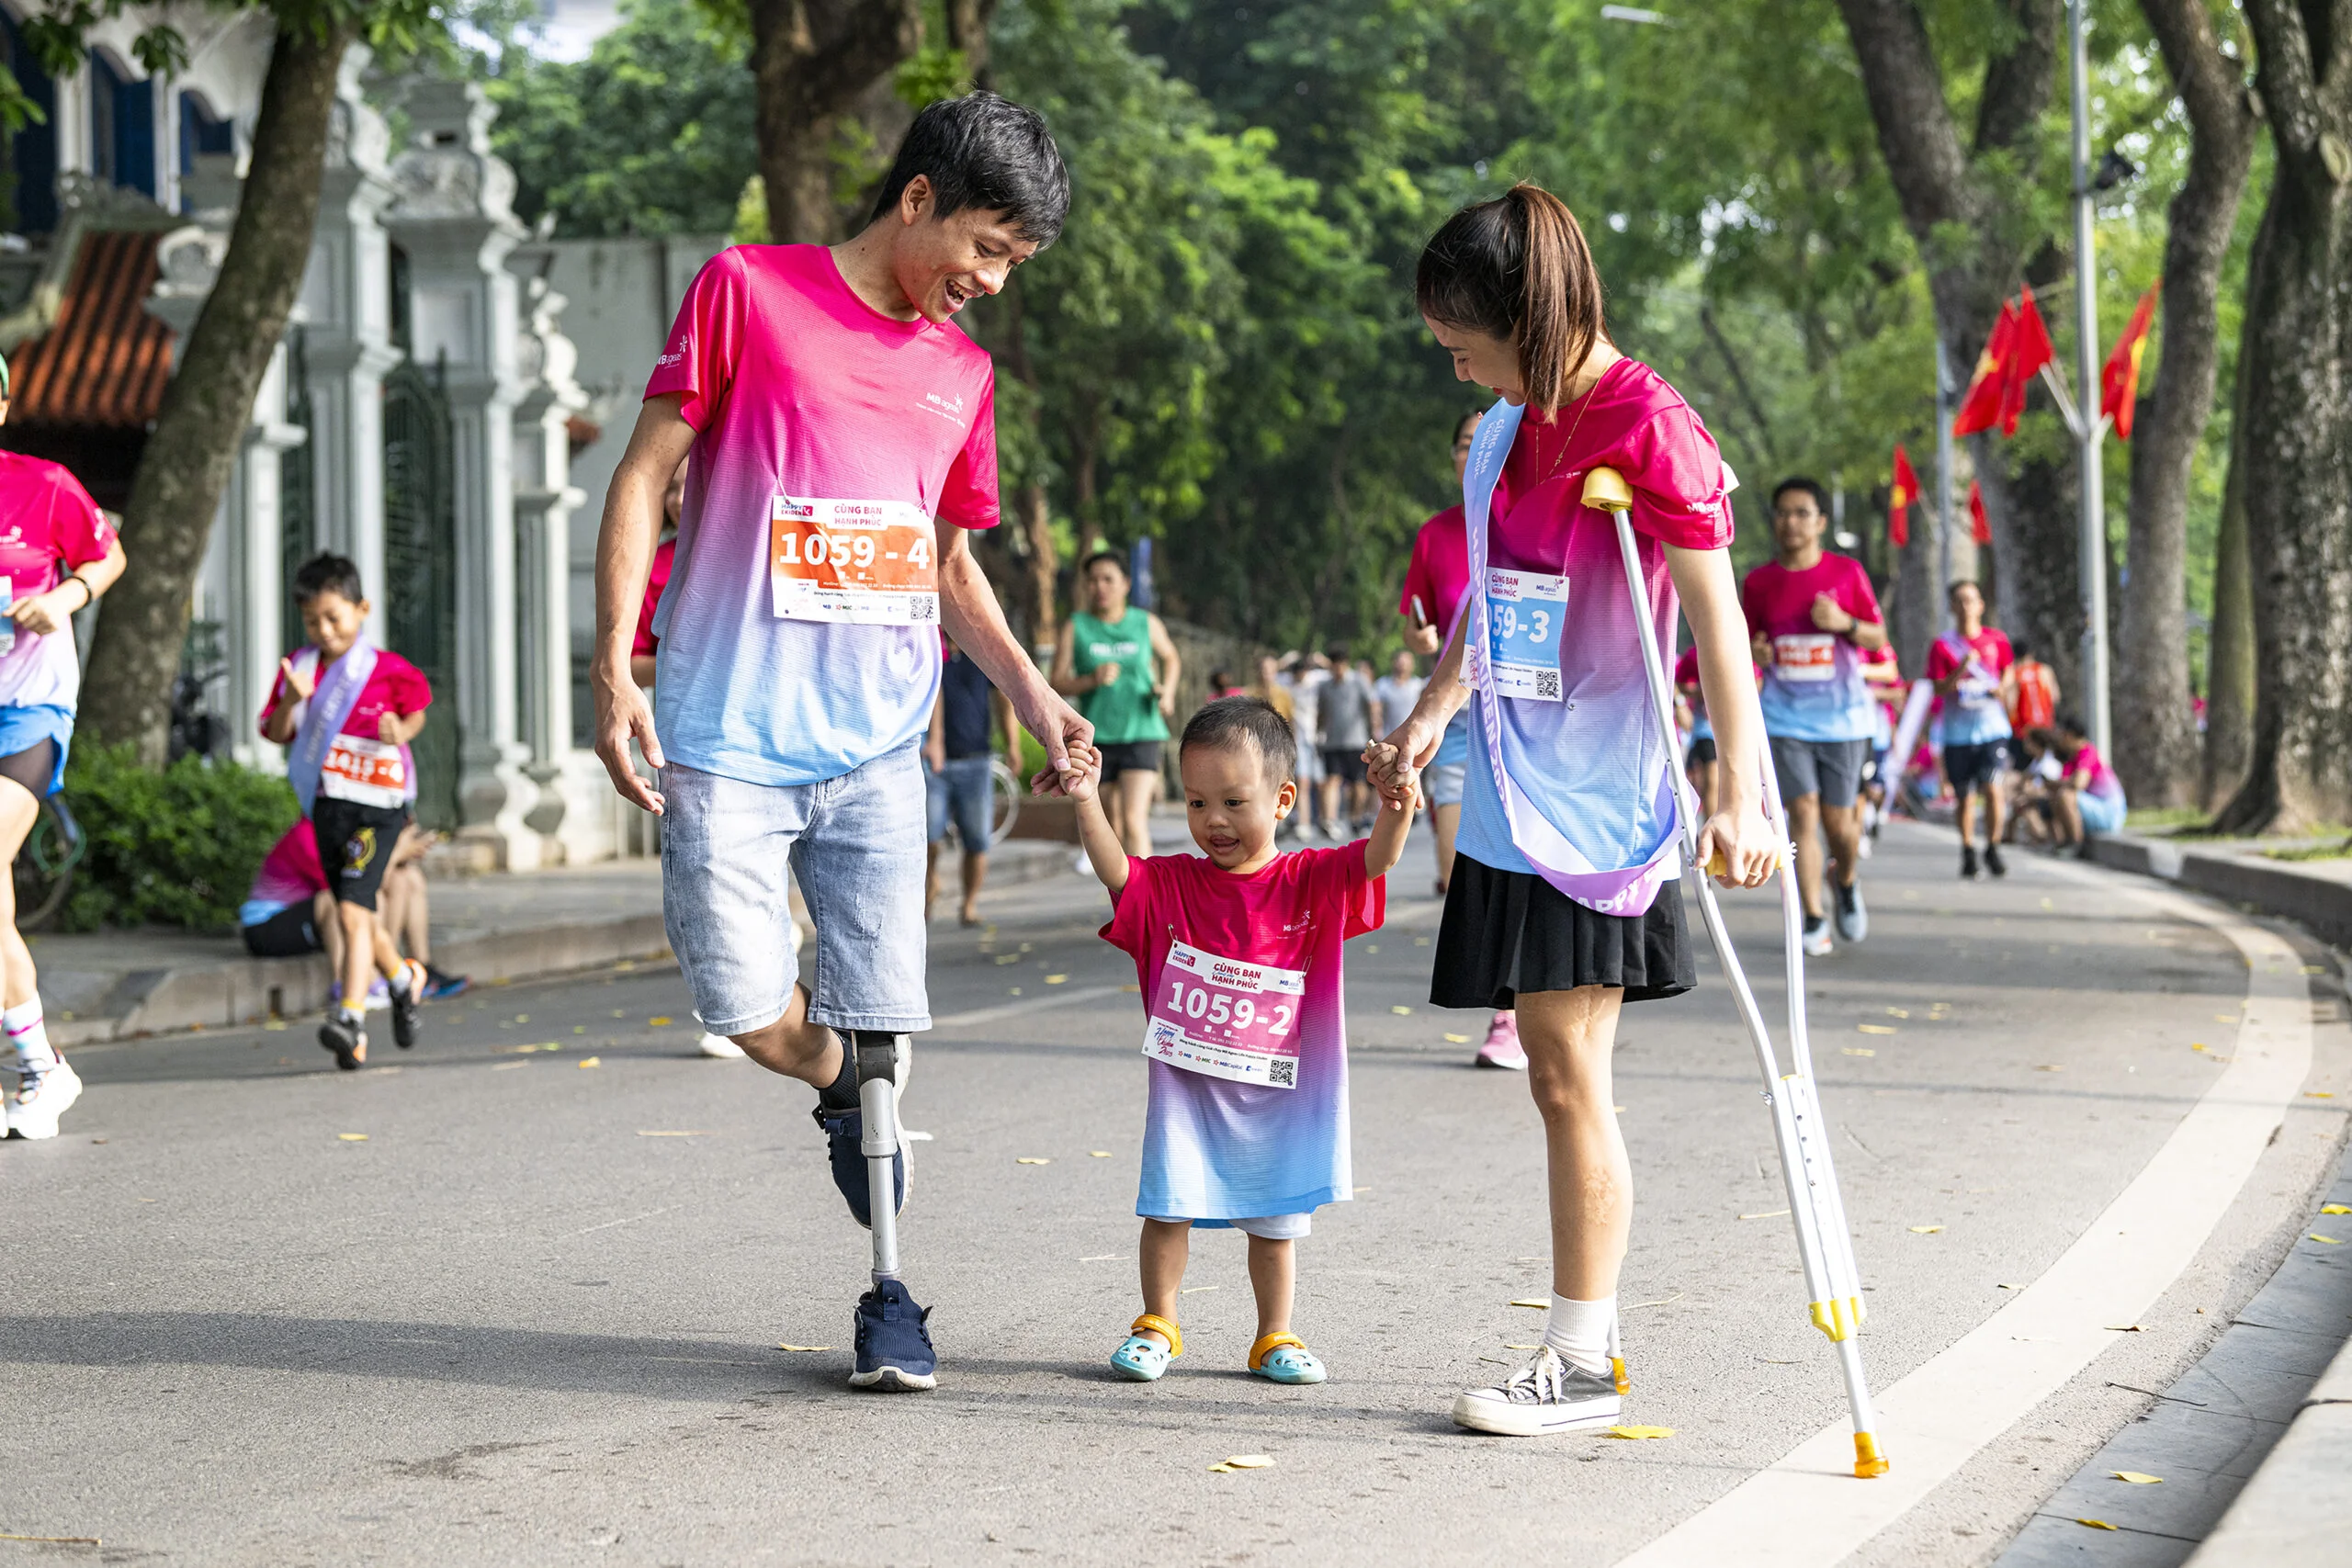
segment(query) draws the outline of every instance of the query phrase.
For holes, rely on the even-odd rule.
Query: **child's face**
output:
[[[346,652],[356,640],[370,611],[367,599],[354,602],[329,589],[302,603],[300,607],[305,634],[309,641],[330,661]]]
[[[1270,770],[1251,744],[1232,746],[1193,746],[1183,750],[1180,764],[1192,836],[1214,865],[1225,871],[1253,870],[1272,858],[1276,826],[1290,814],[1297,797],[1295,784],[1285,780],[1277,785],[1270,780]]]

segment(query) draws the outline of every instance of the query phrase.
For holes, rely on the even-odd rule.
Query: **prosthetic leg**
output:
[[[1805,1012],[1801,901],[1794,873],[1793,846],[1783,846],[1779,865],[1786,959],[1791,1071],[1782,1075],[1772,1040],[1724,922],[1712,880],[1721,863],[1702,868],[1695,863],[1699,818],[1697,803],[1679,768],[1671,773],[1687,872],[1762,1074],[1815,1325],[1837,1346],[1854,1421],[1857,1478],[1883,1475],[1890,1467],[1876,1442],[1873,1407],[1855,1335],[1865,1314],[1858,1269],[1832,1160],[1830,1142],[1815,1089]],[[1674,729],[1672,699],[1627,512],[1633,502],[1630,489],[1618,472],[1600,467],[1586,476],[1583,504],[1612,513],[1657,717],[1670,747]],[[1769,818],[1785,839],[1787,821],[1769,750],[1760,760]],[[1611,1355],[1621,1393],[1628,1385],[1613,1328]]]
[[[899,1278],[895,1219],[899,1206],[894,1170],[899,1151],[897,1099],[901,1037],[878,1032],[853,1031],[850,1043],[857,1076],[862,1116],[861,1151],[867,1162],[868,1197],[872,1247],[872,1279],[876,1283]]]

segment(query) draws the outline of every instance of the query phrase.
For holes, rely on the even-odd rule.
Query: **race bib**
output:
[[[1550,576],[1491,567],[1487,585],[1490,665],[1493,687],[1498,695],[1547,702],[1563,701],[1559,660],[1559,640],[1568,601],[1568,580],[1564,576]]]
[[[1178,941],[1172,942],[1150,1010],[1143,1055],[1176,1067],[1220,1078],[1288,1089],[1297,1085],[1296,1029],[1305,989],[1305,972],[1221,958]]]
[[[1832,634],[1784,634],[1774,637],[1774,670],[1781,681],[1796,683],[1815,683],[1832,681],[1836,675],[1835,637]]]
[[[320,792],[329,797],[376,807],[397,807],[405,805],[407,776],[400,746],[347,734],[338,734],[332,740],[321,768]]]
[[[849,500],[806,500],[781,495],[773,498],[770,537],[772,593],[775,615],[797,620],[860,625],[937,626],[939,612],[933,524],[921,509],[906,502]]]
[[[1980,664],[1972,660],[1956,686],[1954,694],[1960,705],[1973,708],[1984,706],[1996,701],[1999,694],[1999,682],[1986,674]]]

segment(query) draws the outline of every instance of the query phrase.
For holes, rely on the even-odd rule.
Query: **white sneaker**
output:
[[[1826,918],[1804,931],[1802,943],[1805,956],[1818,958],[1829,956],[1834,950],[1834,942]]]
[[[1546,1345],[1502,1385],[1464,1392],[1454,1402],[1451,1416],[1457,1425],[1472,1430],[1511,1436],[1537,1436],[1597,1428],[1614,1424],[1622,1414],[1622,1400],[1611,1377],[1589,1373],[1566,1361]]]
[[[74,1071],[61,1056],[54,1066],[40,1075],[21,1075],[18,1089],[6,1107],[7,1134],[33,1141],[57,1137],[61,1115],[77,1100],[84,1086]]]
[[[700,1055],[706,1057],[718,1059],[744,1059],[746,1053],[728,1037],[706,1031],[698,1042]]]

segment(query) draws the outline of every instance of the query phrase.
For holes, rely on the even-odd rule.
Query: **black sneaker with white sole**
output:
[[[395,990],[390,993],[392,1031],[396,1046],[402,1050],[413,1049],[418,1038],[423,995],[427,984],[423,965],[412,965],[405,990]]]
[[[1617,1423],[1623,1404],[1611,1376],[1588,1372],[1564,1359],[1547,1345],[1501,1385],[1464,1392],[1454,1402],[1451,1416],[1457,1425],[1471,1430],[1509,1436],[1537,1436],[1595,1429]]]
[[[362,1021],[346,1019],[338,1011],[329,1016],[317,1032],[321,1045],[334,1055],[338,1070],[356,1071],[362,1066],[368,1040]]]
[[[1979,874],[1977,852],[1973,844],[1963,843],[1962,856],[1960,874],[1964,879],[1974,880]]]

